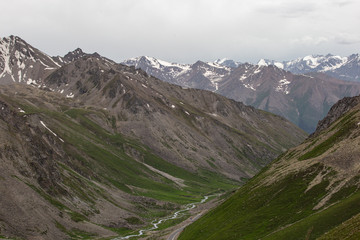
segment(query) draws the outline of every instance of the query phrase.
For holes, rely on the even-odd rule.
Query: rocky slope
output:
[[[45,78],[47,76],[52,72],[62,66],[85,56],[91,56],[99,58],[113,65],[115,62],[99,55],[98,53],[89,54],[85,53],[79,48],[78,48],[62,57],[60,56],[52,57],[32,46],[22,39],[16,36],[11,36],[0,39],[0,84],[19,83],[25,83],[40,86]]]
[[[275,161],[241,188],[223,204],[210,212],[186,229],[179,239],[303,239],[358,239],[359,217],[360,184],[359,180],[360,134],[360,97],[346,98],[334,105],[325,120],[321,122],[316,133],[302,144],[290,150]]]
[[[0,39],[0,80],[2,84],[18,82],[21,82],[29,84],[38,84],[51,72],[55,69],[59,68],[61,64],[48,55],[33,47],[18,37],[14,36],[9,37]]]
[[[54,91],[83,102],[87,106],[100,106],[113,114],[118,122],[116,126],[123,134],[141,139],[143,143],[149,146],[164,158],[173,163],[189,169],[195,169],[201,167],[212,169],[216,166],[217,171],[237,180],[257,171],[258,166],[263,166],[287,144],[291,145],[301,140],[304,135],[298,131],[292,131],[293,125],[276,116],[259,111],[255,109],[206,91],[191,89],[184,89],[178,86],[168,84],[148,75],[141,70],[121,65],[109,65],[97,58],[90,57],[81,59],[65,66],[54,72],[45,80],[45,84]],[[276,133],[280,133],[285,136],[289,134],[294,137],[294,142],[276,137],[270,141],[268,137]],[[232,159],[239,159],[235,163]],[[232,147],[226,147],[229,143]],[[219,163],[216,159],[222,159]],[[245,169],[239,170],[245,165]]]

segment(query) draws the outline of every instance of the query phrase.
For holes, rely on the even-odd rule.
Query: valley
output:
[[[232,61],[198,62],[192,65],[172,64],[149,57],[133,59],[133,63],[144,60],[143,67],[119,64],[96,53],[88,54],[79,49],[62,56],[51,57],[16,37],[12,36],[1,40],[0,69],[0,167],[1,195],[0,228],[0,237],[7,239],[177,239],[252,239],[326,238],[326,234],[341,235],[340,231],[352,232],[357,220],[358,184],[358,111],[360,101],[358,97],[339,98],[360,94],[359,83],[335,79],[320,72],[297,75],[265,62],[260,65],[243,64]],[[286,116],[288,120],[272,113]],[[309,137],[304,130],[312,133]]]
[[[221,194],[233,190],[253,176],[279,154],[303,141],[308,135],[293,124],[283,118],[204,90],[188,89],[167,83],[153,77],[141,70],[115,63],[97,54],[84,54],[78,50],[64,58],[52,58],[32,47],[18,37],[10,37],[6,42],[7,61],[1,76],[0,101],[1,193],[0,203],[3,207],[0,213],[0,235],[10,238],[36,239],[40,237],[45,239],[112,238],[136,234],[139,229],[147,229],[151,222],[166,218],[179,211],[187,204],[201,201],[206,195]],[[32,72],[36,65],[38,71]]]
[[[5,1],[1,3],[0,26],[0,240],[360,240],[360,46],[359,17],[360,1],[349,0],[253,1],[130,0],[114,1],[81,0],[73,1]]]

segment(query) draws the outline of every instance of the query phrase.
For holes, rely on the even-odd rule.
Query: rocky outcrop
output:
[[[315,136],[317,135],[323,130],[327,128],[334,122],[355,106],[359,104],[360,102],[360,96],[355,96],[357,97],[346,97],[340,100],[335,104],[332,106],[328,113],[326,117],[320,121],[318,123],[316,130],[311,136]]]

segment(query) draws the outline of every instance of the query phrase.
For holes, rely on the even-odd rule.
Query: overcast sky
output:
[[[62,55],[79,47],[88,53],[97,52],[104,56],[119,62],[128,58],[143,55],[151,56],[172,62],[192,63],[197,60],[212,61],[218,58],[228,58],[243,62],[255,63],[261,58],[280,60],[288,60],[312,54],[325,54],[330,53],[344,56],[360,52],[360,0],[354,0],[0,0],[2,10],[0,16],[0,36],[17,35],[35,47],[53,56]]]

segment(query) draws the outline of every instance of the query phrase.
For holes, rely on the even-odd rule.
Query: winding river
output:
[[[204,196],[204,198],[199,202],[192,203],[185,205],[185,208],[176,212],[169,216],[152,222],[152,227],[145,229],[141,229],[137,234],[129,235],[127,236],[114,238],[113,240],[116,240],[129,239],[133,237],[138,237],[143,236],[145,232],[152,231],[158,229],[158,225],[169,220],[178,218],[182,213],[190,210],[196,207],[196,205],[201,204],[208,200],[208,198],[216,195],[210,195],[208,196]]]

